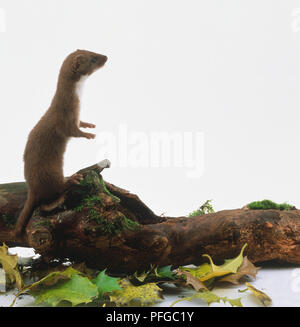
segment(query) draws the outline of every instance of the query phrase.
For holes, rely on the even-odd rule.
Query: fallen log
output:
[[[0,242],[4,242],[9,246],[32,247],[47,260],[55,259],[79,261],[83,261],[90,267],[116,272],[128,273],[147,270],[151,265],[162,266],[171,265],[175,268],[181,265],[193,264],[198,265],[203,262],[202,254],[207,253],[217,262],[236,256],[244,244],[248,244],[245,253],[252,262],[259,263],[274,260],[287,263],[300,264],[300,210],[249,210],[243,209],[229,210],[193,217],[166,217],[158,216],[141,201],[138,196],[103,180],[101,173],[104,167],[97,164],[77,172],[83,174],[83,179],[79,185],[75,185],[68,191],[65,203],[52,211],[44,212],[38,207],[34,212],[23,236],[16,239],[13,233],[17,218],[26,200],[27,189],[25,183],[0,184]]]

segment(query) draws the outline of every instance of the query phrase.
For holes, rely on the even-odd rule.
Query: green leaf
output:
[[[184,301],[191,301],[197,298],[200,298],[206,301],[208,305],[209,305],[214,302],[215,302],[219,303],[221,300],[225,302],[229,302],[232,306],[237,306],[242,307],[241,298],[233,299],[229,299],[226,297],[221,297],[209,291],[205,291],[203,292],[198,292],[189,297],[186,297],[173,302],[171,305],[172,306],[173,306],[179,302]]]
[[[155,269],[155,275],[160,278],[164,278],[175,279],[175,277],[171,269],[171,265],[163,267],[162,267]]]
[[[137,286],[141,284],[149,283],[154,282],[156,283],[161,282],[168,282],[168,281],[176,279],[175,275],[172,271],[171,269],[171,265],[158,268],[159,267],[153,266],[151,264],[150,270],[147,271],[142,273],[135,272],[133,275],[128,276],[128,278],[133,285]]]
[[[109,293],[116,290],[122,290],[122,289],[118,283],[119,278],[117,278],[111,277],[105,274],[106,269],[102,271],[101,271],[96,278],[91,281],[97,286],[99,295],[99,299],[103,298],[103,297],[105,293]]]
[[[47,275],[36,282],[33,283],[25,286],[19,289],[18,293],[16,294],[11,306],[13,306],[17,299],[20,294],[27,292],[31,292],[33,296],[35,292],[37,295],[38,293],[38,289],[41,287],[48,287],[54,285],[61,280],[69,279],[70,278],[74,275],[79,275],[82,273],[71,267],[68,267],[68,268],[62,271],[54,271],[48,274]]]
[[[27,286],[26,289],[31,289],[33,290],[41,286],[50,286],[55,285],[58,281],[71,278],[74,275],[79,275],[82,273],[77,270],[71,267],[68,267],[68,268],[62,271],[54,271],[48,274],[44,277],[38,281]]]
[[[227,302],[225,301],[229,302],[232,306],[243,307],[242,303],[241,302],[241,298],[231,299],[226,298],[228,297],[223,298],[225,297],[220,298],[225,302]]]
[[[62,281],[49,288],[42,288],[38,290],[30,292],[35,298],[37,304],[40,303],[47,303],[53,306],[57,306],[61,301],[66,301],[71,302],[72,306],[77,305],[81,303],[89,303],[98,296],[98,291],[97,286],[90,281],[87,277],[83,277],[76,274],[72,275],[70,279],[66,281]]]

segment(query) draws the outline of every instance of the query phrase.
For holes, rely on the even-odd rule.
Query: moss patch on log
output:
[[[92,170],[86,175],[79,185],[73,186],[67,196],[66,206],[70,209],[79,212],[85,211],[87,216],[88,221],[97,223],[92,229],[104,235],[114,235],[127,230],[136,230],[139,225],[137,222],[130,219],[120,212],[117,207],[121,200],[116,196],[109,192],[101,175]],[[86,232],[91,231],[87,227]]]
[[[267,199],[264,199],[266,200],[252,202],[247,205],[250,210],[267,210],[271,209],[278,210],[292,210],[296,209],[295,206],[285,203],[279,204]]]
[[[102,216],[97,213],[97,211],[93,211],[93,212],[94,213],[90,214],[89,218],[92,222],[92,220],[96,221],[97,225],[93,228],[101,234],[106,235],[112,235],[110,236],[116,235],[127,230],[129,230],[133,231],[138,229],[139,225],[138,223],[128,218],[123,214],[119,212],[117,212],[113,215],[107,216]]]

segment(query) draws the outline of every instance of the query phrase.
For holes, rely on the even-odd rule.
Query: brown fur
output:
[[[48,110],[32,130],[29,135],[24,154],[24,173],[28,188],[28,194],[26,203],[18,219],[15,231],[16,235],[21,235],[29,220],[35,207],[44,203],[44,208],[53,209],[51,202],[55,201],[54,207],[64,201],[64,196],[63,192],[71,185],[79,182],[80,176],[74,175],[66,181],[63,175],[63,157],[69,137],[84,137],[90,139],[95,137],[95,134],[87,133],[80,130],[79,127],[88,128],[94,128],[95,125],[79,121],[79,100],[76,90],[77,83],[82,76],[88,76],[105,64],[107,57],[99,54],[84,50],[77,50],[69,55],[62,64],[58,80],[56,93]]]

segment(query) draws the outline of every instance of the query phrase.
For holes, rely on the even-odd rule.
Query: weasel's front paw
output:
[[[88,133],[84,133],[84,137],[88,139],[94,139],[96,136],[96,134]]]
[[[71,175],[68,181],[71,184],[79,184],[80,182],[83,178],[84,177],[80,174],[75,173],[74,175],[73,173],[72,177]]]
[[[96,125],[89,123],[84,122],[80,122],[80,127],[85,128],[95,128],[96,126]]]

